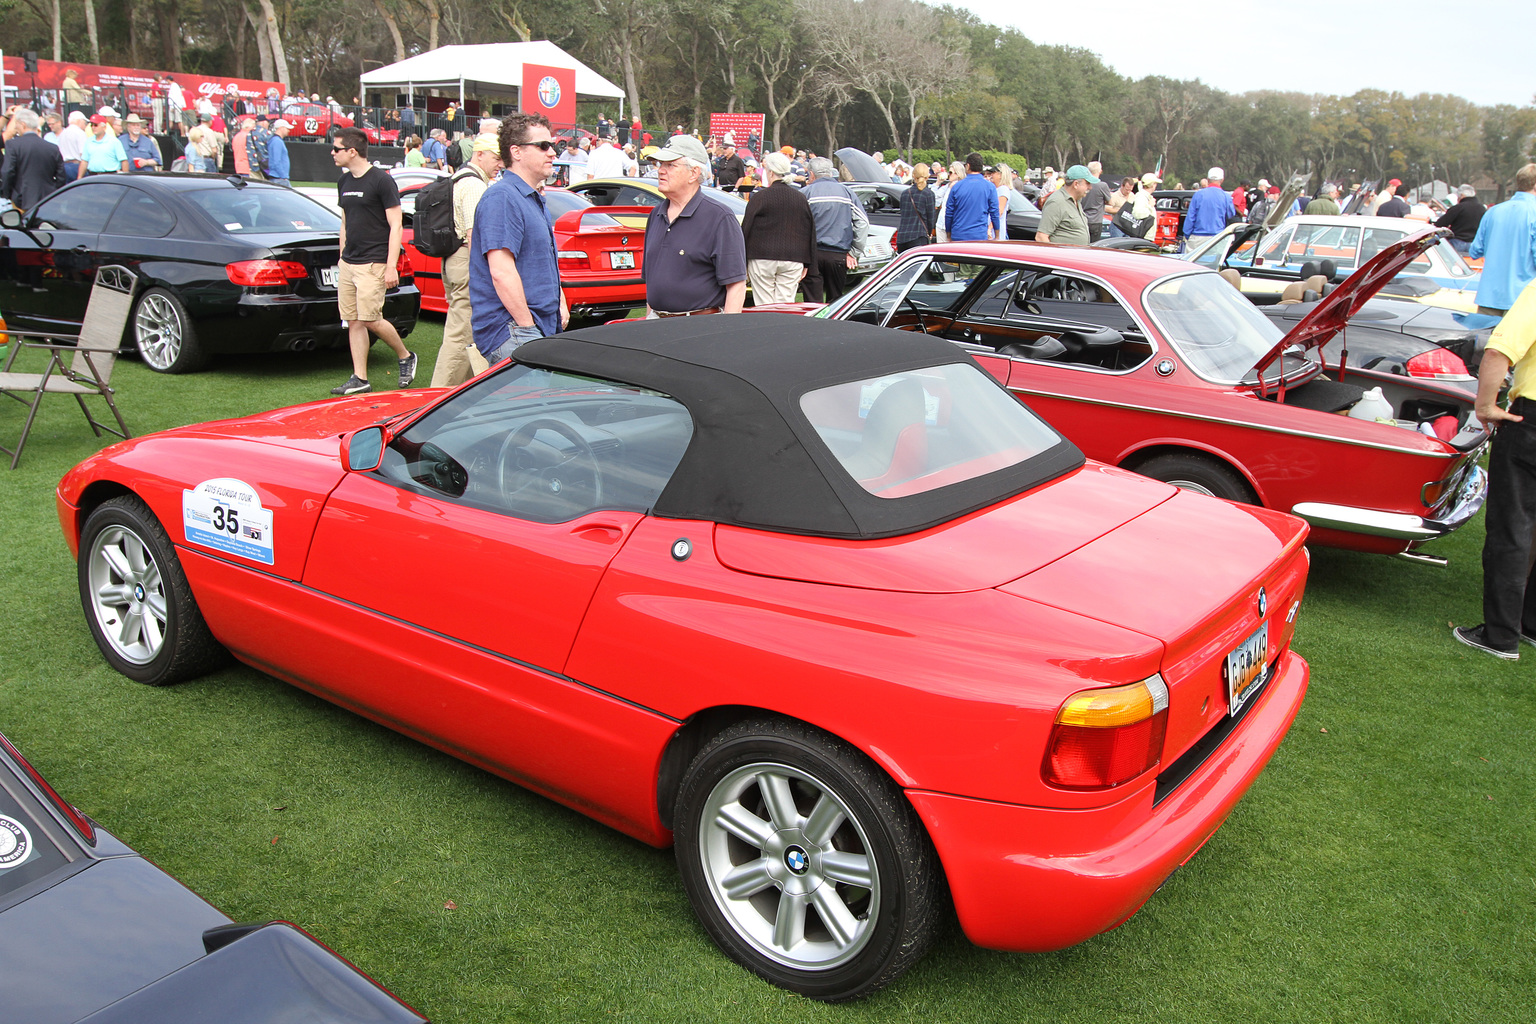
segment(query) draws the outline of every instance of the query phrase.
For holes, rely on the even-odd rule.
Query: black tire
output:
[[[1184,489],[1247,504],[1256,504],[1256,498],[1243,479],[1226,464],[1210,456],[1183,452],[1174,452],[1156,456],[1135,467],[1136,472]]]
[[[850,745],[796,721],[766,719],[739,723],[713,738],[692,761],[677,794],[673,821],[676,854],[684,886],[701,924],[727,956],[771,983],[817,1000],[837,1002],[864,997],[890,983],[923,955],[936,932],[942,904],[937,856],[919,819],[902,792],[880,768]],[[840,819],[828,835],[820,824]]]
[[[155,287],[147,290],[138,298],[128,329],[135,348],[145,365],[157,372],[175,374],[197,371],[206,365],[207,357],[198,341],[194,324],[180,299],[167,289]]]
[[[207,673],[227,661],[227,652],[212,636],[198,608],[169,536],[151,511],[139,498],[128,494],[105,501],[89,515],[82,530],[77,575],[82,606],[89,627],[107,662],[120,674],[149,685],[169,685]]]

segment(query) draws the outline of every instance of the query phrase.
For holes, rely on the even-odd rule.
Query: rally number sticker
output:
[[[274,564],[273,511],[262,506],[254,487],[238,479],[220,478],[202,482],[192,489],[183,491],[183,523],[186,540],[267,565]]]
[[[0,815],[0,872],[19,865],[27,860],[32,850],[32,840],[26,828],[18,821],[8,816]]]

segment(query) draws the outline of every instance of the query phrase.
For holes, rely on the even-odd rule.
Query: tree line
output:
[[[1531,155],[1536,106],[1481,107],[1454,95],[1363,90],[1346,97],[1295,91],[1224,92],[1192,79],[1122,77],[1087,49],[1033,43],[1022,32],[986,23],[968,11],[911,0],[791,0],[776,6],[731,0],[412,0],[0,0],[8,53],[31,49],[51,58],[283,81],[293,89],[352,98],[361,72],[443,44],[549,39],[619,85],[649,125],[704,127],[710,111],[766,113],[768,140],[830,151],[844,144],[867,150],[937,148],[956,153],[985,149],[1027,154],[1034,163],[1061,166],[1097,158],[1116,174],[1165,167],[1165,177],[1194,181],[1213,163],[1227,168],[1228,180],[1282,177],[1298,169],[1330,181],[1398,177],[1412,184],[1439,178],[1458,184],[1486,172],[1502,187]]]

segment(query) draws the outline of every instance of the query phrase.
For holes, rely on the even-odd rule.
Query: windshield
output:
[[[845,471],[867,492],[883,498],[899,498],[937,489],[1025,462],[1062,442],[1054,431],[973,364],[956,362],[839,384],[805,393],[800,400],[801,410]]]
[[[290,233],[294,232],[337,233],[340,229],[340,218],[336,213],[308,197],[285,188],[248,185],[242,188],[220,185],[211,188],[186,190],[181,195],[230,234]]]
[[[1147,290],[1145,308],[1191,368],[1202,377],[1215,382],[1238,383],[1252,378],[1255,365],[1283,336],[1283,331],[1216,273],[1200,273],[1163,280]]]

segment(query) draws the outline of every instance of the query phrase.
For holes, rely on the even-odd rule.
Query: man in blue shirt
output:
[[[1208,184],[1192,196],[1182,227],[1187,249],[1193,249],[1218,233],[1236,218],[1236,208],[1230,195],[1223,189],[1224,171],[1221,167],[1211,167],[1207,176]]]
[[[161,156],[158,145],[152,136],[142,132],[143,120],[135,113],[131,113],[124,121],[128,134],[120,140],[124,151],[129,161],[130,172],[146,173],[162,170]]]
[[[516,113],[504,119],[498,134],[505,174],[485,191],[475,210],[471,239],[469,286],[474,344],[492,366],[505,359],[522,343],[559,332],[569,320],[569,310],[561,288],[554,238],[545,203],[539,189],[552,172],[554,144],[548,118],[541,114]]]
[[[443,129],[438,128],[431,131],[428,138],[421,147],[422,154],[427,166],[435,168],[445,168],[447,151],[446,134]]]
[[[290,159],[286,149],[285,140],[292,126],[286,119],[278,119],[273,126],[271,137],[267,141],[267,158],[265,172],[268,181],[286,187],[290,187]]]
[[[982,241],[1001,236],[1003,232],[996,188],[982,174],[984,163],[979,153],[973,152],[966,157],[967,176],[951,185],[945,204],[945,227],[952,241]]]
[[[1489,208],[1482,218],[1468,252],[1469,257],[1485,259],[1477,294],[1478,313],[1502,317],[1511,307],[1526,285],[1536,278],[1536,163],[1524,165],[1515,175],[1516,192],[1510,199]]]
[[[94,135],[85,144],[79,170],[79,177],[95,174],[126,172],[130,167],[121,143],[111,131],[107,118],[98,114],[90,119]]]

